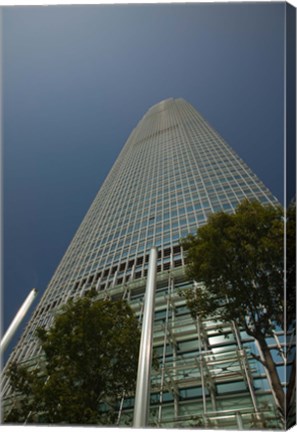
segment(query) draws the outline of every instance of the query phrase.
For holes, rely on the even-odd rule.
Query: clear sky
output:
[[[39,289],[39,299],[101,184],[133,128],[151,105],[169,97],[182,97],[192,104],[237,152],[279,200],[283,201],[284,37],[284,3],[201,3],[195,4],[29,7],[6,8],[3,12],[3,181],[4,247],[3,308],[5,330],[32,287]]]

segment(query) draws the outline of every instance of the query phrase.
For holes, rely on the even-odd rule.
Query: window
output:
[[[217,384],[216,387],[217,392],[220,396],[220,394],[232,393],[243,392],[247,390],[247,387],[245,381],[237,381],[235,382],[226,383],[222,384]]]

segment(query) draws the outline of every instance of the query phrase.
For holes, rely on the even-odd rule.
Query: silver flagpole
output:
[[[35,298],[37,294],[37,289],[33,288],[23,303],[12,322],[6,332],[1,341],[0,345],[0,349],[2,353],[4,352],[7,346],[11,340],[22,321],[29,309]]]
[[[153,347],[152,349],[153,334],[154,304],[155,299],[157,264],[157,248],[153,247],[150,252],[145,298],[144,312],[143,317],[141,338],[140,345],[137,379],[134,410],[133,427],[138,428],[146,427],[148,422],[150,395],[150,377]]]

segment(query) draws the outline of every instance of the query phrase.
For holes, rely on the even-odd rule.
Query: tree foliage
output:
[[[196,288],[195,297],[189,293],[193,301],[191,309],[194,314],[198,313],[201,318],[218,314],[226,321],[232,320],[245,327],[246,332],[254,337],[256,331],[264,335],[270,334],[274,327],[275,321],[279,321],[283,315],[284,307],[283,299],[284,295],[284,236],[282,210],[271,206],[263,206],[259,203],[244,201],[238,208],[235,214],[217,213],[210,215],[208,223],[198,230],[196,236],[190,235],[181,242],[187,253],[187,270],[189,277],[204,284]]]
[[[258,201],[250,202],[246,200],[239,205],[234,214],[216,213],[210,216],[207,224],[199,228],[196,235],[190,235],[181,242],[187,253],[188,264],[187,268],[188,276],[198,282],[197,287],[185,293],[189,307],[193,316],[197,315],[201,318],[216,317],[225,322],[234,322],[258,341],[262,352],[262,362],[270,375],[274,391],[276,395],[280,409],[284,414],[284,393],[266,341],[267,336],[271,335],[276,325],[284,324],[283,320],[285,307],[284,300],[284,220],[282,208],[270,205],[263,206]]]
[[[19,402],[5,418],[5,422],[15,422],[67,424],[114,424],[116,412],[115,405],[125,390],[127,392],[135,390],[140,334],[137,320],[129,306],[124,301],[94,300],[91,294],[75,301],[69,301],[63,308],[61,313],[57,315],[51,328],[47,331],[43,329],[38,329],[38,337],[42,346],[45,359],[37,368],[32,370],[13,364],[9,371],[10,380],[15,393],[20,395]]]

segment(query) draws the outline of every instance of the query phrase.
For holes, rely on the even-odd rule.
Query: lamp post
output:
[[[138,428],[146,427],[148,420],[150,396],[150,378],[153,347],[152,348],[153,334],[154,307],[156,285],[157,255],[157,248],[153,247],[150,252],[145,298],[144,312],[143,317],[141,338],[140,345],[137,379],[134,410],[133,427]]]
[[[23,303],[9,327],[3,337],[0,344],[0,349],[1,353],[3,353],[16,332],[19,326],[24,318],[35,298],[38,292],[35,288],[33,288]]]

